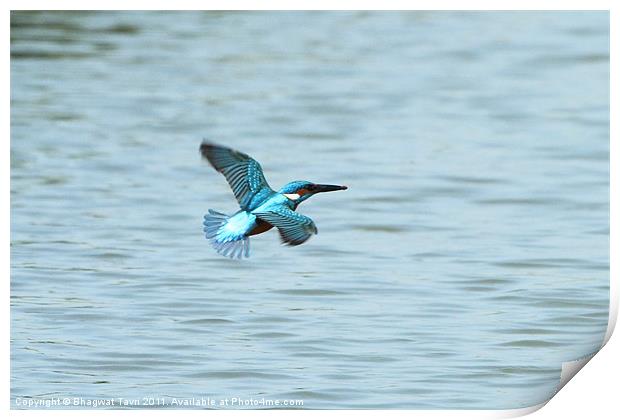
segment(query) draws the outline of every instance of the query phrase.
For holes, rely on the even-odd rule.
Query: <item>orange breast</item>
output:
[[[257,226],[251,231],[250,231],[249,235],[255,235],[266,232],[272,228],[273,228],[273,225],[263,220],[259,219],[257,219]]]

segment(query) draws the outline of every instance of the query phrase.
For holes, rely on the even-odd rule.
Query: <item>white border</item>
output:
[[[159,0],[91,1],[86,4],[82,1],[68,0],[46,1],[33,0],[29,1],[7,1],[8,8],[1,19],[4,30],[3,44],[6,58],[10,56],[9,33],[9,10],[60,10],[64,9],[137,10],[143,9],[166,10],[201,9],[224,10],[611,10],[611,117],[610,186],[610,214],[618,215],[618,180],[617,120],[618,96],[617,75],[619,71],[616,41],[619,23],[618,9],[611,0],[570,1],[544,0],[500,1],[485,0],[469,1],[448,0],[422,1],[365,0],[313,1],[303,0],[294,2],[280,0],[262,1],[259,8],[256,1],[241,0],[219,1],[204,1],[176,0],[172,6],[169,2]],[[611,394],[617,387],[611,384],[617,383],[618,365],[610,346],[618,353],[617,339],[600,352],[606,355],[605,364],[598,363],[599,354],[595,356],[592,363],[599,370],[593,372],[588,366],[584,369],[589,375],[572,382],[566,388],[579,389],[579,393],[568,399],[563,397],[563,390],[551,401],[562,400],[565,405],[550,404],[556,413],[543,410],[535,415],[548,417],[558,415],[563,419],[582,418],[588,407],[588,394],[597,401],[598,419],[611,418],[617,413],[615,398]],[[378,414],[382,416],[432,419],[439,418],[465,418],[478,419],[514,417],[534,412],[546,404],[514,410],[429,411],[425,410],[357,410],[321,411],[322,415],[355,418]],[[10,397],[9,376],[10,335],[9,328],[3,328],[4,338],[2,349],[2,366],[6,378],[1,384],[4,398],[0,399],[0,407],[10,416],[31,418],[35,416],[59,416],[70,418],[82,418],[86,413],[80,410],[68,411],[9,410]],[[6,140],[0,168],[3,176],[3,198],[0,210],[5,221],[1,228],[5,238],[10,238],[10,143]],[[279,417],[283,418],[316,416],[316,411],[261,410],[235,411],[218,410],[209,412],[209,416],[224,418],[243,416],[258,417]],[[202,418],[206,412],[189,410],[168,412],[146,410],[126,411],[107,411],[89,410],[87,416],[102,417],[111,415],[124,417],[161,416],[167,415]],[[618,306],[617,267],[617,257],[610,260],[610,320],[604,342],[609,341],[617,320]],[[10,242],[4,239],[2,257],[2,265],[6,274],[4,288],[6,299],[2,315],[5,327],[10,327]],[[10,99],[7,95],[2,103],[2,120],[6,139],[10,139]],[[618,255],[618,224],[612,216],[610,228],[610,257]],[[10,92],[10,63],[8,59],[3,67],[4,92]],[[573,370],[584,363],[566,363]],[[607,399],[595,399],[607,391]],[[583,410],[574,410],[575,406]]]

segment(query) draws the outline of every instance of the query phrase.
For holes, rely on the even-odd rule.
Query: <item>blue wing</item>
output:
[[[242,209],[248,210],[253,198],[259,193],[269,193],[273,192],[269,186],[263,174],[260,164],[249,156],[243,153],[224,147],[208,143],[203,141],[200,147],[200,151],[203,157],[208,160],[216,170],[224,175],[232,189],[234,194]]]
[[[279,206],[260,213],[254,213],[259,218],[268,222],[278,228],[282,241],[287,244],[293,246],[302,244],[310,238],[313,234],[317,234],[317,229],[313,221],[308,217],[294,211],[284,206]]]

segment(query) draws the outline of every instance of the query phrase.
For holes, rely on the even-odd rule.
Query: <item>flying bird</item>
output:
[[[295,211],[299,204],[318,193],[331,191],[346,190],[346,186],[318,184],[307,181],[297,181],[289,182],[278,191],[271,189],[264,176],[260,164],[249,156],[236,150],[203,141],[200,147],[200,153],[217,171],[223,174],[232,189],[240,207],[239,211],[230,216],[210,209],[203,222],[205,235],[217,252],[227,257],[240,259],[249,257],[250,251],[249,237],[268,231],[275,226],[278,230],[283,243],[292,246],[300,245],[308,240],[312,235],[317,233],[317,228],[310,218]]]

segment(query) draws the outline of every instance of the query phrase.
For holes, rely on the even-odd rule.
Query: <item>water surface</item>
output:
[[[561,363],[598,350],[607,326],[609,291],[609,14],[601,12],[407,13],[267,13],[19,12],[11,14],[11,397],[15,398],[105,398],[182,397],[303,399],[306,408],[517,408],[548,400],[559,383]],[[216,254],[202,235],[201,221],[208,208],[234,213],[237,205],[224,179],[199,158],[198,147],[202,137],[242,150],[260,161],[274,189],[295,178],[350,186],[348,191],[317,196],[298,209],[315,220],[320,234],[301,247],[282,248],[275,230],[252,239],[252,259],[232,262]]]

